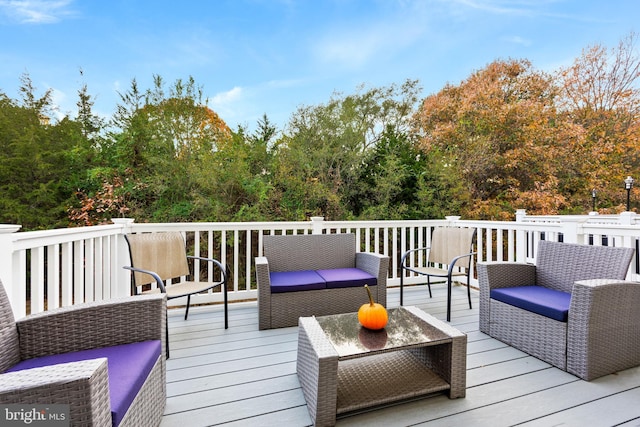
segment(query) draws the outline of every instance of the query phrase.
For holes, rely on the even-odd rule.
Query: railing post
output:
[[[322,234],[324,229],[324,217],[320,216],[310,217],[311,221],[312,229],[312,234]]]
[[[456,221],[460,220],[461,216],[445,216],[445,219],[449,222],[449,226],[454,226]]]
[[[121,233],[116,236],[116,251],[114,269],[112,276],[116,282],[112,285],[112,289],[115,293],[114,297],[131,296],[131,275],[130,271],[123,268],[126,265],[131,265],[129,250],[128,245],[125,239],[124,235],[131,233],[131,227],[134,221],[134,218],[113,218],[111,221],[115,224],[121,226]]]
[[[515,262],[526,262],[527,250],[527,240],[526,231],[523,229],[516,229],[516,243],[515,253],[516,257]],[[516,222],[520,223],[524,222],[524,218],[526,217],[526,209],[518,209],[515,214]]]
[[[620,225],[631,225],[635,224],[636,217],[637,213],[629,211],[626,211],[619,214],[619,221]]]
[[[636,224],[637,213],[629,211],[621,212],[618,220],[619,220],[620,225],[626,225],[631,226]],[[635,245],[634,239],[630,236],[626,235],[621,237],[622,241],[616,242],[613,244],[617,245],[621,245],[625,247],[634,247]],[[630,266],[630,271],[633,272],[635,260]],[[638,253],[635,256],[636,261],[638,258]]]
[[[20,275],[18,270],[21,263],[19,262],[18,255],[14,253],[14,235],[21,227],[21,225],[0,224],[0,279],[1,279],[9,300],[11,303],[15,318],[22,318],[25,314],[24,300],[20,305],[19,295],[24,292],[26,299],[26,290],[20,290],[20,283],[18,283]]]
[[[562,219],[561,223],[562,225],[563,242],[568,243],[577,243],[581,244],[586,242],[583,232],[579,234],[579,229],[578,224],[582,222],[582,221],[574,217],[569,217],[566,219]]]

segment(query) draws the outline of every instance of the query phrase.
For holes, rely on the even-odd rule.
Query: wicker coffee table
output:
[[[365,409],[446,391],[450,398],[464,397],[466,389],[466,335],[451,326],[416,308],[407,306],[388,310],[389,321],[384,330],[370,331],[360,326],[356,313],[352,313],[318,317],[303,317],[299,319],[299,329],[297,363],[297,372],[312,420],[316,426],[328,426],[336,424],[336,416],[345,415]]]

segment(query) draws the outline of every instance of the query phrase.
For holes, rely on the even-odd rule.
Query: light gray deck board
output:
[[[467,334],[467,397],[449,400],[445,395],[439,395],[337,420],[337,426],[404,426],[415,425],[438,426],[509,426],[519,424],[534,426],[565,425],[619,425],[640,426],[640,368],[636,368],[590,382],[583,381],[486,335],[478,331],[478,294],[472,291],[473,309],[468,309],[465,288],[455,287],[451,324]],[[263,331],[258,330],[256,303],[230,304],[229,329],[223,329],[223,314],[220,306],[193,307],[187,321],[183,319],[183,309],[171,310],[169,316],[171,357],[167,362],[167,408],[161,426],[185,427],[218,425],[231,426],[307,426],[311,423],[295,371],[297,327]],[[429,299],[426,287],[406,287],[405,292],[405,305],[414,305],[443,320],[446,314],[446,289],[437,284],[433,288],[434,298]],[[388,306],[397,306],[399,299],[398,289],[389,289]]]

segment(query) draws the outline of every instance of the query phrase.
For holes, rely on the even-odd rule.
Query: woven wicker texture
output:
[[[640,364],[640,283],[624,281],[634,250],[629,248],[592,246],[540,241],[535,266],[513,263],[478,263],[478,277],[480,288],[480,330],[498,339],[584,379],[589,380]],[[521,286],[534,284],[572,293],[568,323],[560,322],[490,299],[490,290],[496,288]]]
[[[0,378],[0,403],[70,404],[70,415],[73,425],[88,425],[104,426],[111,425],[111,418],[108,383],[107,360],[102,358],[85,361],[61,364],[53,366],[2,374]]]
[[[166,298],[162,295],[147,295],[149,296],[127,297],[60,308],[28,316],[17,322],[20,338],[20,359],[26,359],[41,356],[123,344],[140,341],[161,339],[165,347],[164,329],[166,325]]]
[[[299,319],[298,345],[296,370],[311,418],[315,426],[331,426],[335,424],[337,401],[338,373],[338,355],[315,319],[308,317]]]
[[[264,236],[264,255],[268,260],[271,271],[290,271],[346,268],[355,266],[356,246],[355,234],[326,234],[324,235],[278,235]]]
[[[561,369],[566,370],[567,323],[554,320],[495,300],[491,300],[491,321],[489,335],[498,339],[529,354],[547,362]]]
[[[314,317],[299,318],[297,372],[312,420],[316,426],[330,426],[335,425],[337,415],[448,390],[450,398],[464,397],[466,392],[466,335],[447,324],[413,307],[405,307],[415,315],[451,337],[437,342],[425,342],[424,346],[410,349],[399,348],[340,357]]]
[[[166,323],[166,295],[160,295],[123,298],[64,307],[28,316],[13,323],[13,317],[5,308],[10,306],[0,282],[0,331],[12,327],[18,330],[19,342],[15,351],[19,353],[21,359],[149,340],[162,340],[163,351],[120,425],[125,426],[151,426],[159,424],[166,404],[166,372],[164,355]],[[111,426],[111,416],[107,364],[107,359],[102,358],[0,374],[0,403],[19,403],[70,404],[71,424],[75,426]]]
[[[421,395],[443,391],[450,388],[449,384],[426,366],[415,356],[409,351],[382,353],[375,356],[341,362],[338,371],[338,387],[337,414],[342,414],[370,407],[396,402],[400,400],[414,398]]]
[[[0,373],[5,371],[12,366],[19,362],[19,346],[17,330],[15,324],[13,312],[4,288],[0,281],[0,369]]]
[[[551,242],[542,240],[539,244],[536,260],[536,284],[542,286],[566,292],[571,292],[573,285],[576,281],[590,279],[625,279],[634,251],[630,248],[595,246]]]
[[[387,256],[364,252],[356,252],[356,242],[354,234],[330,234],[326,235],[277,235],[264,237],[264,256],[255,258],[256,280],[258,286],[259,328],[264,329],[296,326],[299,318],[304,316],[336,314],[357,311],[367,300],[365,291],[361,287],[329,289],[271,294],[270,279],[270,271],[290,271],[356,267],[376,277],[377,286],[369,286],[375,301],[386,306],[386,288],[389,260]]]
[[[611,280],[590,280],[577,282],[574,287],[569,314],[569,322],[567,353],[567,371],[588,380],[621,370],[640,365],[640,283]]]
[[[166,404],[166,374],[164,370],[164,355],[161,354],[137,396],[136,396],[129,409],[122,420],[119,427],[129,426],[134,427],[159,424],[164,412]]]

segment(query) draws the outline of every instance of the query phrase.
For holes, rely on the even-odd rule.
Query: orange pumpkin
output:
[[[367,329],[376,330],[384,328],[388,320],[388,315],[386,309],[380,304],[374,302],[371,292],[366,283],[364,286],[368,294],[369,299],[369,303],[361,306],[358,312],[358,319],[361,325]]]

